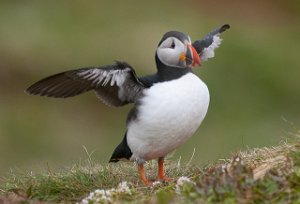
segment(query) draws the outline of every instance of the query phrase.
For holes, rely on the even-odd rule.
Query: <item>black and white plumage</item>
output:
[[[193,47],[196,49],[199,54],[202,61],[205,61],[209,59],[209,58],[213,58],[215,55],[214,50],[220,46],[222,39],[220,38],[220,34],[230,28],[231,27],[227,24],[226,24],[222,26],[218,28],[217,28],[206,35],[202,40],[198,40],[193,43]]]
[[[103,101],[106,105],[113,106],[121,106],[130,103],[134,103],[144,86],[137,77],[133,68],[128,64],[124,62],[116,62],[116,64],[109,65],[102,67],[93,67],[85,68],[63,72],[46,78],[41,80],[28,88],[26,91],[31,94],[44,96],[58,98],[65,98],[74,96],[92,90],[94,90],[99,99]]]
[[[59,73],[41,80],[29,87],[26,92],[30,94],[59,98],[64,98],[71,97],[92,90],[95,92],[99,99],[103,101],[106,105],[118,107],[132,102],[134,106],[128,115],[127,122],[127,129],[122,141],[114,151],[109,162],[116,162],[122,159],[126,159],[137,162],[141,179],[146,184],[150,183],[145,176],[143,162],[153,159],[158,159],[159,165],[158,179],[167,180],[164,175],[163,158],[170,152],[182,145],[188,138],[194,134],[206,115],[209,103],[209,92],[205,83],[192,72],[192,68],[200,65],[202,60],[206,60],[214,56],[214,49],[220,45],[220,34],[230,27],[227,24],[211,32],[202,40],[195,41],[192,45],[190,37],[178,31],[171,31],[166,33],[159,43],[156,52],[155,58],[157,66],[157,73],[143,77],[137,77],[133,68],[128,64],[124,62],[117,62],[114,64],[101,67],[93,67],[77,69]]]

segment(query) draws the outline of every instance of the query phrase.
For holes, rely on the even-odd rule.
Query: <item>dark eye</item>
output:
[[[172,43],[170,47],[172,49],[176,48],[175,47],[175,42],[173,40]]]

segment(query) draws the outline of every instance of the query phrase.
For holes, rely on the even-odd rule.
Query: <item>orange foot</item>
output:
[[[165,177],[164,172],[164,158],[162,157],[158,159],[158,175],[157,179],[160,181],[170,182],[174,180],[175,179],[171,178]]]
[[[157,180],[159,181],[170,182],[174,180],[173,178],[165,177],[158,177]]]
[[[145,186],[153,186],[153,182],[148,180],[142,180]]]
[[[148,186],[152,186],[153,184],[153,182],[148,180],[145,175],[144,165],[143,164],[139,164],[138,166],[138,170],[139,172],[140,178],[144,184],[144,185]]]
[[[164,160],[162,157],[158,159],[158,175],[157,180],[159,181],[170,182],[174,180],[175,179],[171,178],[165,177],[164,172]],[[148,186],[152,186],[153,184],[153,182],[148,180],[145,175],[145,171],[143,163],[138,165],[138,169],[140,177],[140,178],[144,184],[144,185]]]

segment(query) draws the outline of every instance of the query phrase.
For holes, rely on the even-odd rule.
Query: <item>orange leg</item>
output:
[[[145,175],[144,165],[142,164],[138,164],[138,168],[139,174],[141,179],[145,185],[152,185],[152,182],[147,179]]]
[[[162,157],[158,159],[158,180],[166,181],[168,182],[173,180],[170,178],[165,177],[164,172],[164,158]]]

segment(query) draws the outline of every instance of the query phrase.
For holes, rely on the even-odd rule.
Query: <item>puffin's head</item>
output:
[[[157,63],[161,63],[167,66],[171,67],[186,68],[190,68],[195,67],[200,65],[201,63],[199,55],[193,46],[192,46],[190,37],[187,35],[181,32],[175,31],[170,31],[165,34],[164,35],[158,45],[158,47],[156,51],[156,59]]]

